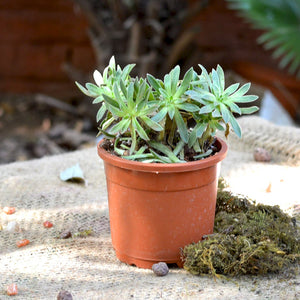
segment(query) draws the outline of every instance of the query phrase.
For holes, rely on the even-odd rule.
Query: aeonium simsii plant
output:
[[[232,129],[238,137],[241,137],[241,129],[234,115],[250,114],[257,111],[258,107],[254,106],[243,108],[239,107],[237,103],[246,103],[254,101],[259,97],[252,95],[246,95],[250,87],[250,82],[240,87],[238,82],[226,88],[223,69],[219,65],[209,73],[203,66],[199,65],[201,71],[200,75],[191,67],[180,80],[180,67],[177,66],[164,76],[163,81],[148,74],[146,78],[131,77],[130,72],[134,68],[134,64],[127,65],[124,69],[117,65],[113,56],[108,65],[104,70],[102,75],[97,69],[93,74],[95,83],[86,83],[85,87],[76,81],[76,84],[83,93],[90,97],[95,98],[93,103],[100,104],[96,119],[100,122],[99,135],[103,134],[106,141],[102,146],[114,154],[126,159],[144,162],[171,163],[180,163],[202,159],[214,154],[217,150],[215,143],[215,135],[217,130],[225,131],[226,138]]]

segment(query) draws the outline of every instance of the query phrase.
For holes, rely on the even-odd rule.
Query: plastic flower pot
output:
[[[154,163],[145,163],[127,160],[111,154],[101,147],[102,141],[98,144],[98,153],[104,162],[106,177],[108,196],[110,223],[112,243],[119,261],[142,268],[151,268],[153,264],[161,261],[182,267],[181,249],[188,244],[201,240],[203,236],[213,232],[216,201],[219,163],[225,158],[227,151],[227,144],[219,138],[217,142],[218,152],[212,156],[204,159],[192,162],[168,164]]]

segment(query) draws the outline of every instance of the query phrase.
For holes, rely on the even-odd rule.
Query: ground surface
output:
[[[265,276],[246,276],[230,279],[214,279],[208,276],[194,276],[181,269],[172,269],[166,277],[156,277],[151,270],[145,270],[125,265],[117,260],[111,243],[109,228],[108,208],[103,163],[97,156],[95,146],[88,149],[61,155],[43,158],[39,160],[21,162],[0,166],[0,206],[15,206],[17,210],[12,216],[1,213],[1,220],[4,230],[0,231],[0,244],[5,246],[0,248],[0,299],[11,299],[5,295],[5,287],[14,281],[19,287],[19,295],[15,299],[54,299],[61,289],[70,291],[75,299],[231,299],[278,299],[295,300],[300,298],[300,275],[291,275],[284,273]],[[236,192],[247,194],[251,191],[262,200],[266,199],[274,204],[286,204],[276,197],[276,189],[270,192],[265,192],[265,185],[272,174],[276,173],[284,179],[283,185],[278,187],[283,193],[289,190],[292,195],[296,195],[289,184],[299,172],[299,168],[278,165],[273,163],[265,164],[255,162],[251,153],[239,152],[232,148],[223,163],[221,173]],[[77,163],[81,164],[88,185],[81,185],[62,182],[59,178],[59,172]],[[55,238],[65,229],[69,229],[73,232],[93,228],[93,235],[83,238],[75,237],[64,240]],[[15,220],[20,226],[22,231],[10,233],[5,230],[7,224]],[[18,249],[15,242],[22,238],[29,238],[31,242],[28,246]],[[54,223],[53,229],[44,229],[41,223],[48,219]],[[244,178],[245,185],[238,184],[238,178]],[[273,181],[274,188],[277,181]],[[298,199],[293,198],[294,203]],[[287,176],[294,173],[292,177]]]
[[[16,96],[12,95],[1,95],[0,100],[0,138],[1,142],[0,155],[0,164],[37,158],[47,155],[54,155],[83,148],[94,144],[95,138],[97,131],[96,127],[94,106],[92,106],[89,100],[78,100],[71,104],[47,97],[43,95],[20,95]]]

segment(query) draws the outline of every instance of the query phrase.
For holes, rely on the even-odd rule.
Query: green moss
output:
[[[211,274],[216,276],[219,274],[235,276],[245,274],[256,274],[277,273],[294,265],[300,261],[300,236],[296,226],[294,220],[282,211],[278,206],[258,205],[244,197],[236,196],[229,192],[224,190],[224,182],[220,182],[217,200],[215,221],[214,234],[208,236],[203,240],[197,243],[186,246],[183,251],[184,268],[194,274]]]

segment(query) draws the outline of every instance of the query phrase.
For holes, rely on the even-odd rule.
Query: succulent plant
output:
[[[101,104],[96,118],[99,123],[99,134],[103,134],[108,143],[108,147],[113,153],[126,159],[148,162],[177,163],[201,159],[213,154],[217,150],[215,146],[215,135],[217,130],[225,131],[226,138],[232,128],[236,135],[241,137],[241,129],[234,115],[251,114],[259,109],[255,106],[240,109],[237,103],[246,103],[254,101],[259,97],[252,95],[246,95],[250,87],[250,82],[239,88],[239,82],[226,88],[223,69],[219,65],[209,73],[201,64],[201,75],[191,67],[180,81],[180,67],[176,66],[161,80],[147,73],[147,78],[133,78],[129,75],[135,64],[126,65],[124,69],[117,65],[113,56],[108,65],[104,70],[102,75],[97,69],[94,73],[94,79],[96,84],[86,83],[85,87],[76,81],[76,84],[83,93],[95,99],[93,103]]]

